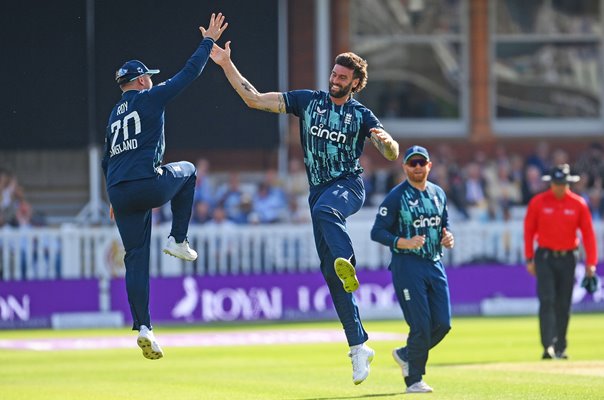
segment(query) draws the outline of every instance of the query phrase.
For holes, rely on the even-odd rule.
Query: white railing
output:
[[[193,263],[186,263],[178,259],[164,255],[160,250],[169,233],[169,226],[157,226],[153,228],[151,247],[150,269],[152,276],[213,275],[272,273],[318,270],[319,263],[315,248],[311,224],[296,225],[281,224],[272,225],[221,227],[191,226],[189,232],[190,245],[199,252],[199,259]],[[0,280],[69,279],[77,278],[119,276],[123,275],[123,248],[116,227],[82,227],[66,225],[59,228],[39,228],[17,229],[5,227],[0,229]],[[506,264],[524,263],[522,221],[507,223],[482,223],[476,222],[456,224],[454,231],[456,242],[455,248],[445,252],[445,266],[457,266],[473,262],[494,262]],[[369,233],[373,222],[368,220],[351,220],[347,225],[354,245],[358,268],[378,269],[388,265],[390,254],[387,248],[370,240]],[[603,247],[602,224],[597,224],[596,229],[599,255]]]

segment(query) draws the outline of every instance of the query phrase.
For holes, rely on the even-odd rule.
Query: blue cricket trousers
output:
[[[393,254],[390,268],[392,275],[394,289],[406,321],[410,329],[407,341],[407,359],[409,363],[409,376],[405,380],[408,386],[421,380],[425,372],[429,350],[438,344],[451,329],[451,310],[448,283],[443,264],[439,261],[434,261],[411,254]]]
[[[187,235],[189,221],[191,216],[196,176],[195,166],[190,162],[182,161],[161,166],[162,173],[150,178],[122,182],[108,189],[109,198],[113,208],[116,222],[125,249],[126,285],[129,302],[133,319],[133,330],[139,330],[140,324],[151,328],[149,305],[149,267],[152,218],[152,209],[171,201],[171,208],[173,217],[170,235],[178,242],[185,240]]]
[[[316,248],[320,259],[320,268],[327,284],[338,316],[343,326],[349,346],[362,344],[368,340],[368,336],[362,325],[357,304],[352,293],[347,293],[335,272],[334,265],[335,258],[342,257],[348,259],[352,257],[352,263],[355,264],[354,253],[351,240],[346,229],[346,218],[355,213],[362,207],[365,197],[365,192],[362,180],[358,175],[351,175],[335,180],[323,186],[311,188],[309,199]]]

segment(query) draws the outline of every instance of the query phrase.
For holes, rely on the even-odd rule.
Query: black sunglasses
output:
[[[406,166],[407,165],[411,167],[415,167],[419,165],[419,166],[423,167],[427,165],[428,164],[428,160],[421,158],[417,158],[419,159],[413,159],[406,162]]]

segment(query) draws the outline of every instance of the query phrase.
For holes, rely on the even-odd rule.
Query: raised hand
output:
[[[374,145],[386,159],[392,161],[398,158],[399,153],[398,144],[387,132],[380,128],[371,128],[370,130],[371,134],[370,139]]]
[[[215,44],[212,49],[210,54],[210,58],[217,64],[222,66],[230,60],[231,49],[230,48],[230,41],[226,41],[224,49],[219,46]]]
[[[228,23],[224,23],[225,17],[219,12],[217,16],[213,13],[212,13],[207,31],[203,26],[198,27],[204,38],[208,37],[216,41],[218,40],[224,31],[228,27]]]

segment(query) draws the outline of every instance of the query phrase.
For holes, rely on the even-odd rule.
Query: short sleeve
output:
[[[293,90],[295,91],[283,92],[286,108],[286,112],[289,114],[293,114],[299,118],[305,108],[311,100],[314,92],[310,90]]]

